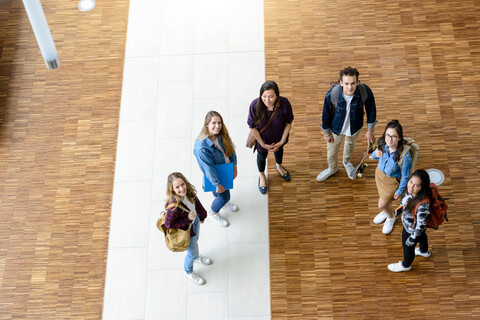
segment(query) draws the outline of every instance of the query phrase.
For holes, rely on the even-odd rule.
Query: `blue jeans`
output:
[[[195,260],[199,255],[198,241],[199,233],[200,221],[198,215],[193,223],[192,228],[195,234],[195,236],[191,237],[189,246],[187,248],[187,254],[184,261],[184,269],[187,274],[189,274],[193,272],[193,265]]]
[[[211,206],[211,211],[215,213],[218,213],[223,206],[230,200],[230,192],[229,190],[225,190],[223,193],[219,193],[213,192],[213,194],[215,198]]]

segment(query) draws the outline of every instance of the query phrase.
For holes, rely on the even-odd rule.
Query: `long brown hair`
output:
[[[430,203],[433,203],[433,198],[432,191],[430,187],[430,179],[429,175],[424,169],[418,169],[410,175],[409,181],[414,176],[420,179],[421,183],[421,189],[414,198],[410,199],[406,205],[404,209],[410,212],[415,208],[415,206],[426,198],[430,199]],[[407,186],[402,194],[403,195],[408,192],[408,184]]]
[[[262,97],[263,93],[268,90],[273,90],[277,97],[276,101],[274,102],[274,106],[278,106],[280,95],[278,85],[273,81],[268,81],[263,84],[262,85],[260,89],[260,94],[255,107],[255,125],[257,125],[266,119],[268,114],[268,110],[267,106],[263,103]]]
[[[182,173],[178,172],[173,172],[168,176],[167,181],[167,191],[166,189],[167,199],[165,205],[166,209],[168,205],[173,197],[176,201],[175,205],[176,209],[179,205],[181,201],[180,197],[176,194],[173,188],[173,182],[177,179],[182,179],[185,183],[187,187],[186,197],[190,202],[194,203],[197,197],[196,196],[196,188],[191,184],[188,181]]]
[[[379,138],[378,143],[378,149],[383,152],[384,152],[386,144],[386,131],[389,129],[394,129],[397,133],[399,136],[398,144],[395,152],[393,156],[393,160],[397,162],[400,160],[400,156],[403,150],[404,142],[403,129],[398,120],[391,120],[386,126],[383,135]]]
[[[211,121],[214,116],[218,116],[221,120],[222,126],[219,134],[221,138],[223,146],[224,147],[226,156],[229,157],[235,153],[235,147],[229,135],[229,133],[226,127],[222,117],[217,111],[209,111],[205,117],[204,125],[197,139],[203,140],[209,136],[208,125]]]

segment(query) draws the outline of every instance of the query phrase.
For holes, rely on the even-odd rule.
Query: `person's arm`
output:
[[[292,125],[294,118],[292,106],[287,98],[281,97],[280,104],[281,110],[278,110],[283,113],[283,117],[285,122],[285,126],[281,137],[281,140],[274,144],[275,148],[273,151],[275,152],[276,151],[287,142]]]
[[[430,202],[426,202],[419,205],[416,212],[416,219],[415,228],[414,228],[412,233],[407,239],[405,243],[407,246],[411,246],[415,245],[415,241],[425,230],[427,226],[427,223],[428,217],[430,213]]]
[[[207,178],[212,184],[213,186],[218,187],[220,183],[217,172],[214,166],[213,156],[206,147],[198,145],[203,142],[197,140],[194,150],[194,154],[201,169],[204,173]]]
[[[394,194],[398,197],[394,198],[396,199],[402,194],[405,189],[407,185],[410,174],[410,172],[412,164],[412,160],[411,155],[409,150],[405,155],[403,159],[402,168],[400,168],[401,172],[401,178],[398,189]]]
[[[322,127],[321,127],[323,132],[325,141],[329,143],[333,142],[333,138],[331,129],[333,118],[333,105],[331,102],[331,94],[332,90],[330,90],[326,95],[324,101],[322,116]]]
[[[196,210],[200,220],[203,224],[204,221],[207,217],[207,213],[205,209],[201,203],[198,197],[197,197],[195,201],[195,210]]]
[[[290,130],[292,125],[291,123],[286,123],[282,136],[281,140],[273,145],[274,149],[272,151],[274,152],[278,150],[279,148],[285,144],[289,135]]]
[[[369,87],[365,85],[367,92],[367,99],[365,102],[365,109],[367,116],[367,131],[365,135],[365,137],[369,144],[371,144],[375,138],[374,133],[374,128],[377,122],[376,119],[376,106],[374,97],[373,93]]]
[[[269,151],[273,151],[274,147],[275,146],[271,145],[265,144],[259,132],[256,127],[252,127],[254,128],[250,128],[250,130],[259,144],[265,149]]]

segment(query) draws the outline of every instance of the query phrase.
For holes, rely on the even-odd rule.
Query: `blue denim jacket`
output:
[[[410,175],[410,171],[412,164],[412,160],[411,155],[409,150],[404,156],[401,170],[398,165],[398,162],[393,160],[394,152],[389,153],[388,145],[385,145],[382,157],[378,158],[375,154],[375,152],[372,153],[372,158],[379,161],[378,168],[389,177],[401,178],[400,179],[399,187],[395,193],[399,196],[402,194],[406,187]]]
[[[221,164],[225,164],[226,162],[225,158],[222,151],[218,149],[216,145],[207,137],[202,140],[196,140],[193,151],[198,163],[201,170],[210,182],[215,186],[221,185],[216,171],[214,165]],[[235,153],[228,157],[235,166],[237,163],[237,158]],[[218,141],[224,150],[224,147],[220,136],[218,136]]]
[[[325,97],[322,116],[322,129],[325,134],[335,133],[337,136],[341,132],[346,116],[346,108],[347,104],[342,93],[344,88],[340,87],[340,93],[337,105],[332,116],[333,106],[331,99],[332,88],[328,91]],[[360,90],[357,85],[351,104],[350,111],[350,126],[352,135],[358,132],[363,126],[364,111],[363,104],[360,94]],[[365,110],[367,114],[367,128],[372,129],[376,123],[376,107],[373,93],[369,87],[365,85],[368,96],[365,102]]]

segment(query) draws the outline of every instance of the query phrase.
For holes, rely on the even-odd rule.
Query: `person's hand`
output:
[[[216,193],[222,193],[226,190],[225,189],[221,184],[217,186],[216,189]]]
[[[406,241],[405,242],[406,245],[410,247],[415,245],[415,242],[410,238],[412,237],[408,237]]]
[[[196,217],[196,212],[194,211],[190,211],[188,214],[188,218],[192,221],[194,221]]]
[[[333,143],[334,141],[333,136],[330,134],[326,134],[325,133],[324,138],[327,143]]]
[[[375,156],[379,158],[381,158],[383,154],[383,152],[377,148],[375,151]]]
[[[233,179],[235,179],[237,177],[238,173],[237,169],[237,165],[234,165],[233,172]]]
[[[262,147],[268,151],[270,151],[274,152],[274,146],[273,144],[269,145],[264,143],[260,145],[262,146]]]
[[[399,197],[399,194],[398,196],[395,192],[393,196],[396,201]]]
[[[280,141],[274,144],[272,144],[274,148],[273,149],[272,151],[275,152],[284,145],[284,144],[283,140],[280,140]]]
[[[373,130],[368,129],[365,135],[366,141],[367,139],[368,145],[369,145],[373,143],[375,137],[374,134]]]

